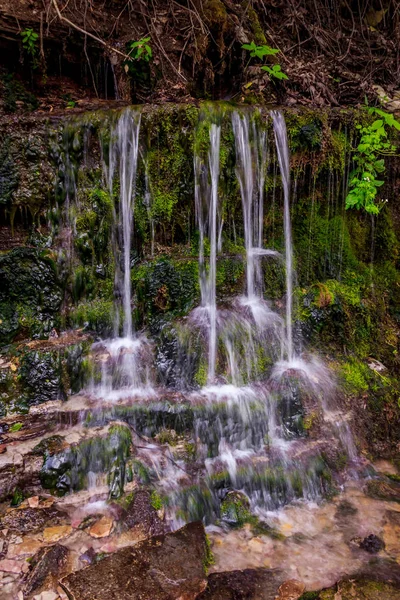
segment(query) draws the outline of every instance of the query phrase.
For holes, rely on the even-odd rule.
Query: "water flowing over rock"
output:
[[[0,536],[0,592],[14,597],[26,585],[27,594],[58,593],[61,598],[141,598],[292,599],[325,587],[323,594],[349,593],[347,577],[361,573],[370,584],[372,563],[389,570],[399,559],[397,511],[399,466],[384,439],[387,433],[393,451],[398,445],[395,341],[398,315],[395,226],[384,209],[372,223],[344,210],[358,117],[217,103],[196,106],[133,107],[82,114],[50,125],[48,168],[54,170],[55,192],[45,220],[17,222],[32,224],[28,248],[15,248],[1,256],[0,276],[6,283],[0,294],[0,336],[5,345],[0,358],[0,499],[12,506],[2,509]],[[371,464],[372,448],[382,450],[380,463]],[[53,575],[60,567],[63,591]]]

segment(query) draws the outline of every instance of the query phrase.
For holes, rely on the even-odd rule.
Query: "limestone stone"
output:
[[[61,526],[56,526],[45,528],[43,534],[43,540],[48,543],[51,542],[56,542],[68,536],[72,531],[72,527],[69,525],[59,525]]]
[[[41,541],[31,538],[26,538],[19,544],[10,544],[8,548],[7,557],[12,558],[27,555],[33,555],[39,550],[42,545]]]
[[[103,516],[90,527],[89,533],[92,537],[97,538],[109,537],[113,527],[113,519],[107,516]]]
[[[0,560],[0,571],[3,571],[9,573],[21,573],[22,571],[22,566],[24,564],[20,561],[18,561],[10,559],[2,559],[4,560]]]

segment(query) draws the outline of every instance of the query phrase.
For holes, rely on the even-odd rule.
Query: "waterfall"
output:
[[[267,164],[267,141],[266,132],[257,127],[254,121],[250,124],[250,118],[248,113],[242,116],[236,111],[232,114],[232,124],[235,140],[235,145],[237,161],[236,172],[239,182],[241,193],[243,209],[244,233],[247,264],[246,272],[247,290],[247,297],[251,300],[262,294],[262,280],[261,257],[266,254],[274,254],[269,250],[263,250],[263,241],[264,189]]]
[[[150,343],[143,334],[135,331],[132,317],[131,250],[134,227],[133,216],[138,165],[141,169],[142,205],[147,214],[153,256],[155,243],[155,231],[151,210],[150,154],[139,150],[140,113],[128,107],[110,127],[110,144],[104,168],[110,198],[114,199],[117,188],[119,195],[114,201],[112,240],[115,263],[115,304],[116,312],[114,338],[93,344],[91,354],[94,370],[91,391],[102,403],[106,415],[109,408],[106,403],[116,401],[111,410],[123,403],[122,420],[127,420],[147,436],[154,436],[152,421],[182,428],[178,421],[169,423],[174,411],[187,412],[197,462],[204,467],[192,476],[187,491],[180,483],[181,469],[175,459],[166,467],[162,449],[151,443],[142,448],[152,465],[157,463],[157,486],[170,496],[171,521],[179,508],[190,518],[197,517],[212,521],[219,517],[221,499],[226,490],[237,489],[246,494],[250,507],[260,513],[277,508],[296,498],[320,499],[325,491],[324,462],[318,445],[309,444],[303,422],[311,402],[313,411],[320,411],[330,447],[344,447],[351,460],[356,456],[348,425],[335,404],[335,383],[328,369],[315,356],[304,357],[294,351],[292,329],[294,273],[290,213],[290,166],[285,120],[280,112],[271,112],[278,161],[271,169],[276,174],[279,166],[283,187],[283,213],[284,255],[266,247],[269,241],[264,230],[265,181],[270,167],[267,122],[262,122],[260,113],[250,110],[236,111],[224,122],[219,107],[201,113],[195,136],[193,164],[194,172],[194,196],[199,239],[199,276],[201,304],[185,317],[175,318],[166,338],[172,349],[169,360],[178,364],[181,373],[177,387],[157,389],[153,382],[158,364],[154,359],[152,346],[160,343],[159,332],[152,332],[154,342]],[[243,233],[246,255],[234,256],[240,273],[245,273],[244,289],[231,296],[227,294],[217,307],[217,260],[230,260],[230,241],[223,222],[238,221],[236,210],[243,215],[243,228],[238,228],[239,237]],[[264,297],[267,286],[265,260],[277,260],[282,274],[285,265],[286,289],[286,320],[279,314],[280,300],[271,308],[273,300]],[[228,206],[224,195],[226,179],[237,190],[236,176],[240,192]],[[144,407],[148,413],[134,421]],[[195,504],[199,513],[190,513]],[[232,207],[232,215],[225,214]]]
[[[133,227],[133,219],[139,151],[139,140],[141,113],[128,107],[121,114],[115,127],[111,126],[108,165],[104,165],[110,198],[114,198],[114,178],[118,169],[119,196],[118,203],[113,205],[113,232],[112,236],[115,267],[115,284],[114,339],[102,341],[94,345],[92,350],[95,360],[95,365],[100,365],[99,385],[95,376],[91,386],[92,392],[98,397],[111,400],[138,395],[145,395],[152,392],[150,384],[153,358],[150,345],[146,337],[136,335],[133,330],[132,312],[131,265],[131,250]],[[123,313],[123,337],[119,337],[120,325],[119,307],[122,299]]]
[[[272,111],[271,114],[273,121],[274,132],[277,152],[284,194],[284,224],[285,246],[286,282],[286,320],[287,342],[287,359],[290,364],[294,357],[293,342],[292,320],[293,306],[293,251],[291,231],[290,206],[290,164],[289,151],[285,119],[281,112],[276,111]]]
[[[217,337],[216,279],[217,235],[219,163],[220,157],[220,146],[221,126],[211,122],[209,129],[209,140],[210,144],[207,163],[203,162],[199,154],[195,152],[194,161],[195,185],[195,199],[200,241],[199,254],[200,287],[201,291],[201,306],[207,311],[209,322],[209,328],[208,337],[209,341],[208,362],[208,382],[212,382],[215,377],[215,372]],[[205,242],[207,238],[209,245],[209,256],[207,267],[205,261]]]
[[[120,290],[124,315],[123,326],[123,334],[127,339],[132,337],[131,281],[130,274],[131,267],[130,260],[134,203],[138,157],[140,124],[141,116],[139,112],[131,109],[126,109],[119,118],[117,125],[112,133],[112,143],[110,144],[109,159],[108,184],[111,197],[113,193],[113,182],[116,166],[119,160],[119,207],[117,220],[115,225],[119,234],[120,252],[123,258],[122,262],[123,266],[120,284]]]

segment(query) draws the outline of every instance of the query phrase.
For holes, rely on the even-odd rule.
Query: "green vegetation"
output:
[[[250,57],[255,58],[262,60],[267,56],[273,56],[279,53],[279,49],[273,48],[267,45],[263,45],[257,46],[254,41],[249,44],[243,44],[242,48],[250,52]],[[261,66],[261,70],[266,71],[271,79],[275,79],[280,80],[288,79],[288,77],[282,70],[281,65],[277,64],[272,66],[266,65]]]
[[[39,35],[31,28],[27,28],[22,30],[20,34],[21,35],[23,47],[25,51],[31,59],[32,64],[33,68],[36,68],[37,64],[38,47],[38,43]]]
[[[11,506],[16,507],[20,505],[24,500],[25,499],[25,495],[21,489],[17,488],[13,492],[10,504]]]
[[[143,60],[149,62],[152,57],[152,51],[151,47],[149,43],[150,41],[150,37],[146,37],[136,41],[132,41],[128,43],[128,53],[132,60]]]
[[[378,214],[383,205],[388,200],[381,198],[378,205],[375,200],[379,189],[385,182],[377,177],[385,172],[385,163],[382,157],[395,153],[396,147],[389,141],[387,128],[392,127],[400,131],[400,124],[393,115],[376,108],[368,108],[369,114],[380,116],[371,125],[355,125],[361,134],[361,138],[355,152],[354,159],[357,166],[351,174],[349,185],[350,189],[346,198],[346,208],[364,208],[368,213]]]
[[[9,431],[12,433],[17,432],[23,427],[23,423],[22,422],[18,422],[16,423],[15,423],[11,426]]]
[[[164,505],[164,499],[159,495],[157,491],[153,490],[151,493],[150,500],[151,506],[157,511],[162,509]]]
[[[205,553],[203,561],[203,565],[205,573],[206,575],[208,572],[209,567],[215,564],[215,559],[214,555],[212,551],[210,539],[206,533],[205,540]]]

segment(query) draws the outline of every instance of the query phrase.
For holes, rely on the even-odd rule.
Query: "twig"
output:
[[[53,5],[56,11],[57,15],[59,19],[65,22],[78,31],[84,35],[90,37],[107,48],[111,52],[115,53],[121,56],[127,60],[132,60],[132,57],[111,46],[106,42],[98,37],[86,31],[77,25],[67,18],[63,16],[60,10],[56,0],[52,0]]]

